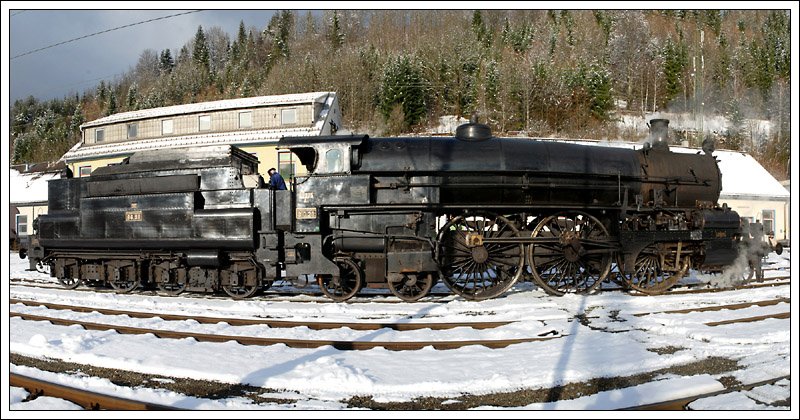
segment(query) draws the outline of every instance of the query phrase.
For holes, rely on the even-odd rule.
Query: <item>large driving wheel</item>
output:
[[[528,247],[528,260],[534,279],[547,293],[560,296],[566,293],[589,293],[598,287],[610,272],[614,245],[610,240],[608,231],[602,222],[588,214],[580,212],[564,212],[543,218],[531,234],[536,241]]]
[[[407,273],[395,280],[389,280],[388,285],[391,292],[396,296],[405,301],[411,302],[416,301],[428,294],[434,284],[433,277],[430,273]]]
[[[642,293],[653,295],[662,293],[676,284],[685,274],[689,266],[688,256],[676,265],[676,252],[663,244],[653,244],[640,251],[636,258],[633,273],[623,273],[627,286]]]
[[[440,231],[437,244],[436,259],[441,271],[443,280],[450,290],[466,299],[479,300],[493,298],[507,291],[521,276],[524,265],[524,247],[518,240],[520,236],[519,231],[506,217],[482,213],[481,215],[461,215],[452,218]]]
[[[340,271],[338,276],[318,276],[318,283],[324,295],[337,302],[342,302],[347,300],[354,296],[361,288],[363,283],[363,277],[361,269],[356,262],[349,258],[337,258],[335,261],[339,267]]]

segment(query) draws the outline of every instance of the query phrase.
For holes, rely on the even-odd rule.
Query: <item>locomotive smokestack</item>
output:
[[[652,119],[649,124],[650,132],[647,140],[655,150],[669,150],[669,131],[668,127],[669,121],[668,119]]]

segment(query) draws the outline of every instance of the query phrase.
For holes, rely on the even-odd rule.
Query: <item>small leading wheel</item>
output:
[[[58,281],[65,289],[74,289],[78,287],[81,283],[81,280],[72,278],[59,278]]]
[[[647,247],[640,251],[636,258],[633,273],[628,274],[623,273],[627,286],[642,293],[653,295],[660,294],[672,287],[684,276],[689,266],[689,261],[688,257],[682,260],[677,269],[675,266],[675,253],[659,243]]]
[[[451,291],[469,300],[482,300],[496,297],[505,292],[520,278],[524,270],[524,247],[519,241],[521,237],[518,230],[511,221],[502,216],[489,214],[472,214],[453,217],[441,230],[437,242],[436,259],[442,274],[443,281]]]
[[[396,296],[405,301],[412,302],[416,301],[425,296],[429,293],[434,283],[432,274],[428,273],[407,273],[395,280],[388,282],[388,286],[391,292]]]
[[[339,267],[340,271],[338,276],[326,276],[322,275],[318,276],[318,283],[324,295],[336,302],[342,302],[347,300],[354,296],[362,287],[363,281],[363,276],[361,270],[355,261],[349,258],[338,258],[334,260]]]
[[[602,222],[588,214],[580,212],[565,212],[546,217],[537,225],[532,234],[538,241],[528,247],[528,259],[535,282],[549,294],[560,296],[566,293],[588,293],[594,290],[603,282],[610,272],[614,245],[610,240],[608,231]]]

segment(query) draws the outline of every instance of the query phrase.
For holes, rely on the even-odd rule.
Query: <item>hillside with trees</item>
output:
[[[198,27],[196,35],[179,50],[144,50],[132,68],[117,79],[101,81],[95,88],[44,102],[32,97],[14,102],[10,114],[12,163],[56,160],[79,140],[79,125],[103,116],[131,110],[231,98],[329,90],[338,92],[345,129],[377,135],[429,132],[443,115],[469,116],[476,112],[498,134],[576,138],[641,139],[617,123],[624,116],[667,112],[724,116],[728,124],[717,136],[718,147],[750,152],[779,179],[787,178],[790,143],[790,20],[788,11],[758,10],[577,11],[573,10],[451,11],[336,10],[321,12],[278,11],[262,28],[240,26],[238,32],[230,35],[218,27]],[[769,120],[769,135],[752,134],[746,121]],[[697,145],[702,133],[688,140]]]

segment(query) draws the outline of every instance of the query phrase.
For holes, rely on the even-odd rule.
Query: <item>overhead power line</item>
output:
[[[72,42],[105,33],[154,21],[170,18],[202,11],[203,10],[194,10],[192,11],[184,12],[180,13],[146,20],[117,27],[86,35],[76,38],[54,44],[30,51],[11,57],[10,60],[11,60],[47,49]]]

